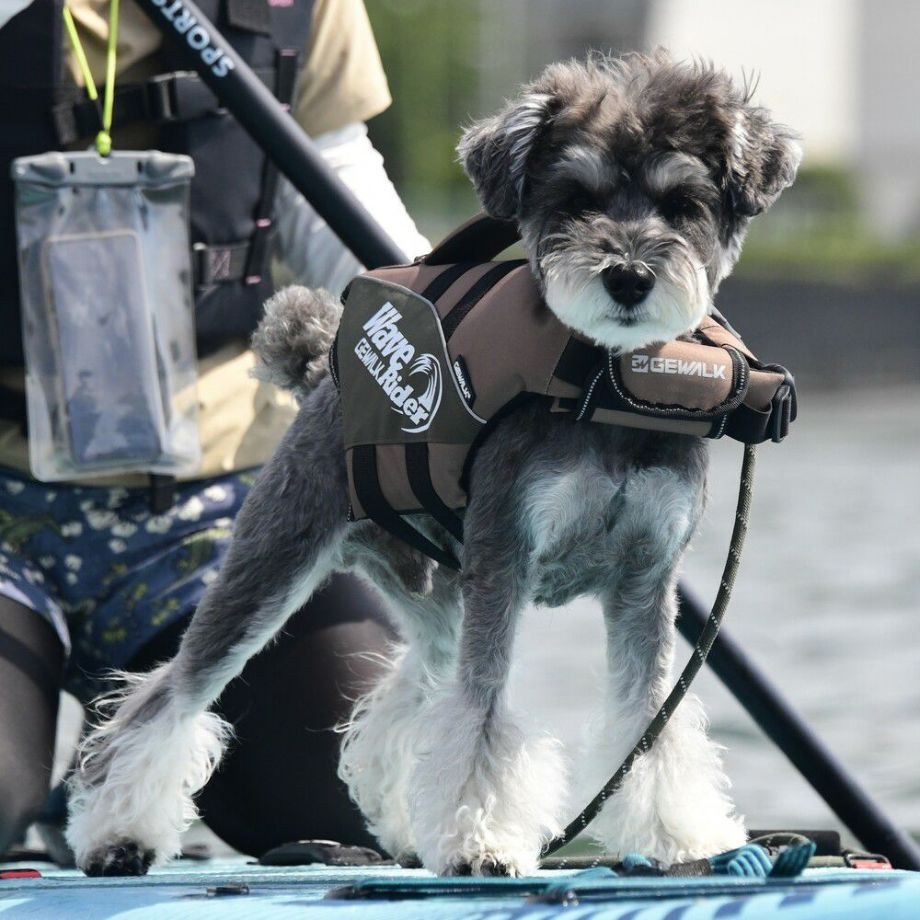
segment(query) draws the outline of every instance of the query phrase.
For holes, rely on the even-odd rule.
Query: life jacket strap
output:
[[[504,250],[517,242],[520,238],[517,222],[499,220],[481,212],[464,223],[434,247],[422,261],[429,265],[452,264],[460,262],[484,262],[492,260]]]
[[[197,290],[217,284],[242,281],[247,278],[248,266],[251,260],[251,241],[242,241],[234,244],[208,245],[201,243],[193,243],[192,252],[194,282]]]
[[[434,487],[430,471],[429,445],[425,442],[406,443],[405,450],[405,463],[410,487],[421,504],[457,541],[462,543],[464,535],[462,519],[444,503]]]
[[[526,264],[526,260],[509,260],[497,263],[470,288],[463,297],[443,318],[441,323],[445,340],[449,341],[460,324],[485,295],[503,278],[512,271]]]
[[[392,534],[439,563],[458,571],[462,568],[454,554],[433,542],[414,527],[402,516],[393,509],[382,490],[377,469],[376,448],[372,445],[362,445],[352,448],[352,471],[355,493],[367,517]]]
[[[219,111],[221,107],[218,99],[195,72],[188,71],[177,71],[158,75],[144,82],[125,84],[116,90],[113,111],[113,126],[118,127],[140,121],[159,124],[181,121],[190,121]],[[100,109],[96,102],[84,98],[58,104],[53,108],[52,115],[59,144],[68,145],[95,134],[101,127]],[[276,82],[276,68],[263,68],[254,72],[269,89],[274,89]]]
[[[249,242],[248,257],[244,271],[244,282],[251,284],[261,282],[261,273],[267,262],[267,248],[273,221],[274,202],[279,178],[279,172],[273,161],[266,157],[263,172],[261,191],[254,216],[255,228]],[[289,110],[292,103],[298,71],[299,53],[293,49],[280,49],[276,52],[275,83],[274,93],[279,102]],[[260,7],[267,10],[266,4],[262,3]]]
[[[567,343],[553,372],[553,376],[561,381],[586,389],[595,375],[599,362],[606,362],[606,352],[594,345],[572,336]]]

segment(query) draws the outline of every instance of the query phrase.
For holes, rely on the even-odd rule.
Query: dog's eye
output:
[[[565,202],[565,207],[573,214],[578,214],[593,210],[597,210],[599,206],[596,194],[581,186],[576,185],[571,190]]]
[[[662,198],[659,204],[659,210],[665,218],[670,220],[691,218],[697,214],[699,209],[699,203],[685,192],[676,190],[668,193]]]

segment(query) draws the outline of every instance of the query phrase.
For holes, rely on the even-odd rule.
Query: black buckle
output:
[[[222,111],[216,97],[196,73],[189,71],[178,71],[155,76],[146,82],[148,117],[158,122],[188,121],[212,113]]]
[[[176,501],[176,477],[169,475],[149,474],[149,506],[152,513],[158,515],[166,513]]]
[[[777,390],[771,402],[771,412],[769,432],[772,442],[781,443],[788,434],[790,423],[796,418],[796,397],[794,381],[787,371],[786,380]]]
[[[192,245],[192,258],[193,280],[196,288],[202,288],[212,284],[210,259],[209,258],[208,247],[205,243],[197,242]]]
[[[175,86],[177,74],[169,73],[155,76],[147,82],[147,100],[150,118],[156,121],[167,122],[177,120],[178,115]]]
[[[234,272],[233,247],[229,245],[222,246],[218,245],[213,246],[200,242],[195,242],[192,247],[193,272],[195,285],[199,289],[222,283],[232,282],[241,280],[239,272]]]
[[[245,276],[245,270],[251,245],[247,242],[235,244],[221,244],[209,245],[198,241],[192,245],[192,263],[195,286],[200,289],[216,284],[242,282],[246,284],[259,283],[260,278],[249,278]]]

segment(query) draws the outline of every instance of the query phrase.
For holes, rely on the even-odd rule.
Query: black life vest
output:
[[[157,53],[157,75],[139,84],[116,80],[114,128],[140,122],[157,125],[158,149],[192,156],[196,172],[191,188],[191,231],[196,298],[196,330],[199,352],[205,354],[226,342],[250,336],[260,318],[262,302],[272,293],[268,270],[268,246],[277,173],[260,149],[211,92],[165,45]],[[4,280],[0,296],[0,365],[19,366],[23,361],[11,165],[13,158],[90,143],[100,126],[97,106],[63,77],[62,0],[35,0],[0,29],[0,244],[0,275]],[[282,103],[290,103],[309,34],[314,0],[273,3],[269,0],[197,0],[200,8]]]
[[[353,280],[344,296],[344,311],[329,364],[340,392],[352,519],[369,518],[443,564],[458,567],[453,554],[431,542],[403,517],[424,510],[462,542],[462,519],[455,513],[466,505],[469,471],[476,449],[508,407],[523,399],[544,399],[550,411],[567,414],[575,420],[712,438],[726,435],[746,443],[783,440],[796,413],[794,379],[784,367],[760,363],[719,313],[706,317],[694,334],[627,353],[613,353],[591,342],[562,323],[543,301],[528,264],[523,260],[487,261],[517,239],[516,226],[481,216],[469,222],[415,264],[373,270]]]

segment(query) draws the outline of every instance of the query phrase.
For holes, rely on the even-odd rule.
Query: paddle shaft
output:
[[[169,45],[176,50],[262,149],[266,155],[300,192],[352,253],[368,268],[409,262],[406,256],[326,163],[309,137],[215,27],[191,0],[136,0]]]
[[[867,849],[886,855],[896,868],[920,870],[920,847],[902,830],[893,823],[868,793],[806,724],[764,672],[750,658],[723,627],[713,644],[706,662],[768,737],[774,742],[838,817]],[[679,589],[680,607],[678,626],[685,639],[692,644],[696,643],[709,614],[702,606],[682,584]]]
[[[407,262],[406,256],[325,163],[312,141],[191,0],[136,0],[152,22],[216,95],[276,166],[303,195],[348,248],[368,268]],[[888,855],[895,866],[920,870],[920,851],[915,843],[896,827],[810,730],[758,668],[748,658],[724,631],[715,642],[708,662],[726,686],[864,845]],[[706,613],[682,587],[680,629],[688,640],[695,644],[706,620]],[[194,18],[200,31],[179,32],[175,25],[185,14]],[[193,48],[191,37],[199,44],[204,33],[209,41],[204,50]]]

